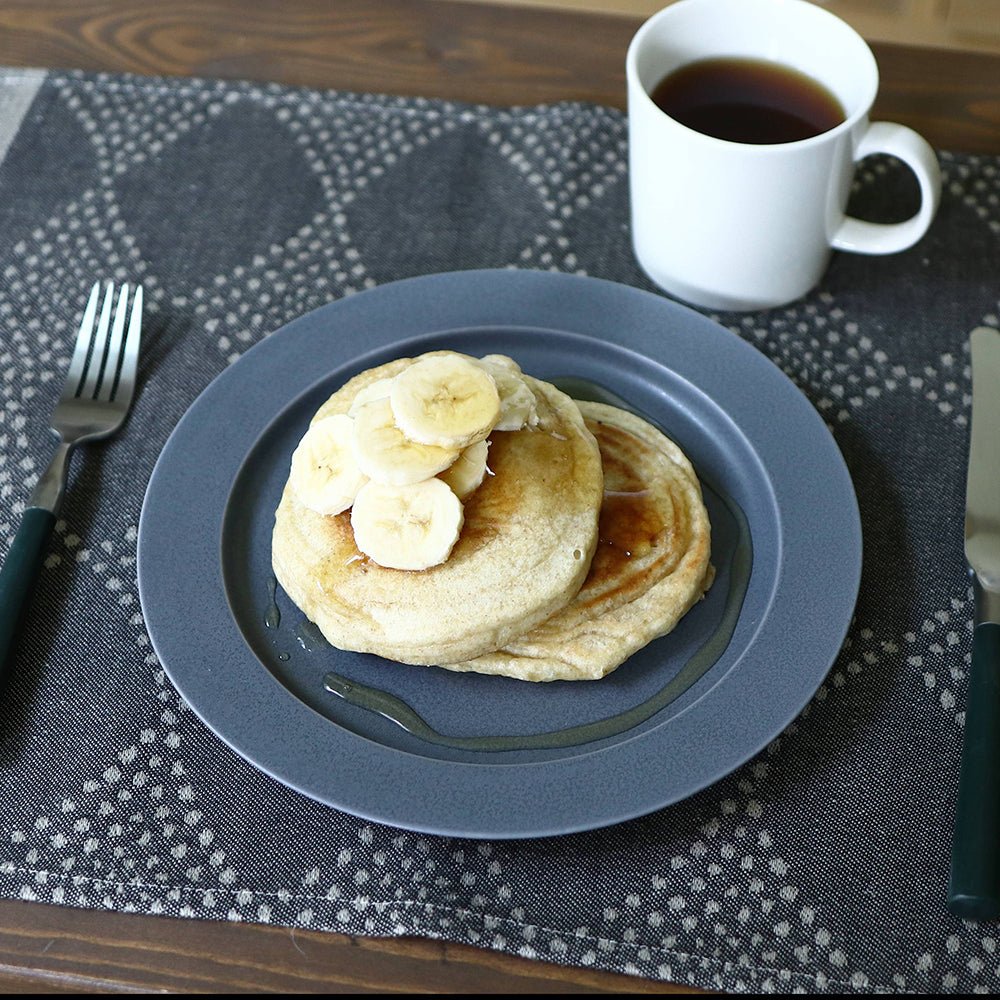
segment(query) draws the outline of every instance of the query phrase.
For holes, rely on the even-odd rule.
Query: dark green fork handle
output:
[[[13,658],[15,641],[29,599],[32,594],[47,543],[56,519],[55,514],[41,507],[29,507],[24,513],[16,535],[0,571],[0,688],[6,685],[8,671]]]
[[[995,920],[1000,918],[1000,624],[988,620],[977,625],[974,632],[962,761],[955,817],[951,877],[947,904],[952,912],[966,919]]]

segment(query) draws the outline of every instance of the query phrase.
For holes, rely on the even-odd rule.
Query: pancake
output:
[[[582,402],[578,405],[601,450],[605,485],[600,518],[599,543],[587,577],[577,597],[559,613],[503,648],[465,662],[447,665],[449,669],[503,675],[531,681],[592,680],[603,677],[652,640],[671,631],[684,614],[704,595],[715,574],[710,562],[710,526],[696,474],[681,450],[656,428],[632,413],[605,404]]]
[[[492,474],[465,501],[465,521],[458,541],[445,563],[420,571],[387,569],[360,554],[355,544],[349,512],[322,517],[302,505],[287,483],[276,516],[271,551],[276,578],[292,600],[336,648],[373,653],[409,664],[444,664],[470,660],[500,647],[551,616],[574,598],[586,577],[597,543],[603,480],[600,452],[574,401],[553,386],[524,375],[524,379],[534,394],[540,423],[534,428],[490,434],[488,465]],[[413,362],[400,359],[357,375],[322,405],[312,420],[347,412],[357,393],[379,379],[392,377]]]

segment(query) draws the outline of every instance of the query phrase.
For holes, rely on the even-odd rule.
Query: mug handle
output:
[[[941,172],[936,155],[927,141],[912,129],[896,123],[876,122],[869,125],[858,146],[854,158],[856,162],[876,153],[888,154],[902,160],[915,174],[920,186],[921,202],[918,212],[908,220],[894,224],[877,224],[846,216],[831,240],[832,248],[852,252],[870,254],[889,254],[908,249],[925,234],[939,206],[941,187]]]

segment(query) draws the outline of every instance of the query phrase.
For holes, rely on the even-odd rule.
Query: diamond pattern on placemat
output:
[[[51,446],[44,420],[56,398],[84,291],[97,275],[144,281],[149,302],[142,388],[126,433],[77,462],[65,510],[52,540],[7,700],[0,758],[0,894],[65,905],[332,929],[357,934],[433,936],[540,959],[736,991],[989,992],[1000,986],[992,928],[953,920],[943,906],[970,642],[971,601],[961,559],[961,515],[969,399],[967,333],[980,322],[997,327],[1000,303],[991,263],[1000,257],[1000,172],[996,158],[942,154],[945,184],[941,213],[925,240],[907,253],[878,260],[837,255],[822,288],[784,310],[714,317],[773,359],[809,397],[834,432],[855,480],[864,523],[866,563],[854,624],[838,661],[804,713],[754,761],[683,804],[607,830],[536,841],[489,843],[424,836],[367,823],[307,800],[248,765],[206,730],[168,682],[145,633],[135,580],[135,541],[143,489],[164,440],[199,390],[249,347],[300,313],[373,285],[412,274],[480,266],[551,268],[651,287],[632,261],[627,227],[626,124],[618,111],[576,104],[505,110],[426,100],[312,92],[276,86],[72,74],[47,77],[0,167],[0,214],[8,237],[0,251],[0,555]],[[873,218],[904,215],[913,194],[896,164],[879,160],[860,170],[852,205]]]
[[[124,222],[154,272],[170,276],[171,283],[199,287],[216,276],[226,274],[272,245],[284,243],[311,221],[322,195],[320,183],[287,131],[269,111],[249,101],[228,102],[217,114],[196,116],[202,120],[164,142],[162,149],[114,176],[115,201],[123,208]],[[246,156],[247,150],[267,151],[266,157]],[[147,197],[150,190],[158,192],[155,198]]]

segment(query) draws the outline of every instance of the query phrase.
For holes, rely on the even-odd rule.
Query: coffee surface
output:
[[[685,126],[704,134],[728,141],[751,144],[772,144],[792,142],[813,137],[829,130],[845,120],[846,115],[838,99],[824,86],[804,73],[778,63],[746,58],[714,58],[694,62],[670,73],[657,84],[650,96],[665,113]]]

